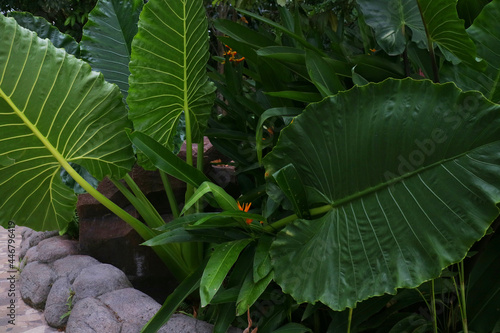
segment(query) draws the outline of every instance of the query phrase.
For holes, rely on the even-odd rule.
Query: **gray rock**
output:
[[[51,289],[47,298],[45,307],[44,314],[46,320],[49,325],[56,328],[60,328],[65,326],[68,320],[67,316],[62,319],[60,318],[64,315],[70,310],[67,303],[70,298],[71,294],[71,287],[70,283],[66,277],[64,277],[56,280]]]
[[[52,285],[55,279],[55,274],[47,264],[37,262],[33,262],[26,265],[26,267],[21,271],[19,282],[21,296],[25,303],[36,309],[44,309],[46,301]]]
[[[75,293],[74,300],[76,304],[81,300],[87,297],[96,297],[109,292],[121,289],[132,287],[131,284],[124,273],[114,266],[107,264],[97,264],[83,269],[73,283],[73,289]]]
[[[35,246],[28,249],[23,259],[26,263],[26,264],[29,263],[38,261],[39,253],[38,255],[38,250],[37,246]]]
[[[31,236],[34,231],[31,229],[27,227],[22,226],[18,226],[17,228],[22,238],[22,241],[24,241]]]
[[[125,322],[141,327],[145,325],[148,321],[161,307],[154,299],[140,291],[132,288],[126,288],[107,293],[97,298],[105,304],[117,315],[119,320]]]
[[[78,248],[78,242],[76,241],[67,239],[67,237],[59,236],[48,238],[39,242],[37,246],[38,257],[38,261],[45,262],[51,262],[69,255],[75,255],[79,253]]]
[[[159,331],[159,333],[211,333],[213,330],[213,325],[182,314],[174,314],[169,320]]]
[[[91,297],[88,297],[76,303],[68,320],[66,328],[66,333],[120,333],[121,325],[113,314],[103,303],[96,299]]]
[[[70,283],[73,283],[76,278],[80,273],[83,269],[95,265],[100,264],[100,262],[94,258],[89,256],[83,255],[73,255],[63,258],[59,259],[53,262],[52,266],[55,272],[58,277],[67,277]]]
[[[33,231],[29,237],[29,246],[32,247],[38,245],[39,242],[45,239],[58,235],[58,231],[49,231],[39,232]]]
[[[26,254],[30,247],[29,246],[29,242],[27,241],[22,241],[21,244],[19,252],[19,260],[23,260],[26,255]]]

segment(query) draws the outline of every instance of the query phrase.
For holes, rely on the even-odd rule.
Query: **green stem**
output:
[[[467,313],[466,308],[465,284],[464,264],[463,261],[459,263],[458,264],[459,271],[460,289],[460,304],[459,304],[461,312],[461,316],[463,327],[463,329],[462,327],[464,333],[468,333]]]
[[[178,218],[180,214],[178,205],[170,181],[165,173],[161,171],[159,171],[165,190],[173,216],[174,218]]]
[[[352,316],[353,312],[353,308],[349,308],[348,322],[347,333],[350,333],[351,331]]]
[[[297,219],[299,217],[295,214],[293,214],[277,221],[269,225],[264,228],[264,231],[269,232],[271,232],[277,229],[279,229],[283,227]],[[323,214],[333,209],[333,205],[326,205],[319,207],[310,209],[310,212],[311,216],[314,216]]]
[[[433,322],[433,331],[434,333],[438,333],[437,322],[436,303],[435,295],[434,280],[432,280],[431,283],[431,310]]]
[[[202,172],[203,172],[204,152],[204,142],[203,137],[200,142],[197,145],[197,169]],[[202,201],[198,200],[195,205],[196,214],[201,212],[201,208],[200,204],[201,202]]]

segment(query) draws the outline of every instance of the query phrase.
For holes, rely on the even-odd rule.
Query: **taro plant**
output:
[[[388,329],[437,329],[437,323],[408,316],[394,317],[392,312],[413,304],[421,292],[436,318],[435,288],[449,292],[453,287],[437,278],[451,265],[462,261],[474,243],[484,236],[499,213],[500,189],[500,105],[495,103],[498,63],[485,47],[496,45],[497,22],[488,15],[499,11],[500,1],[493,1],[464,29],[451,0],[358,1],[357,26],[350,31],[340,20],[337,29],[326,28],[329,42],[313,43],[314,29],[301,28],[300,9],[280,8],[281,24],[240,9],[241,14],[258,23],[261,33],[235,22],[219,21],[215,26],[227,36],[220,39],[246,59],[236,64],[226,59],[224,75],[211,74],[223,97],[217,104],[223,112],[209,121],[214,88],[204,71],[208,59],[207,24],[201,1],[172,1],[150,0],[141,11],[141,2],[100,1],[90,16],[80,46],[82,58],[119,86],[111,85],[85,63],[17,25],[14,20],[0,16],[0,195],[0,223],[11,221],[38,229],[64,229],[73,216],[76,194],[60,178],[61,169],[120,218],[132,225],[182,281],[142,331],[155,332],[188,296],[199,290],[200,315],[215,323],[214,332],[224,332],[240,319],[249,332],[253,323],[260,332],[359,331],[377,328],[366,323],[377,314],[389,319]],[[235,199],[201,173],[201,161],[194,168],[190,148],[206,134],[212,135],[222,149],[238,164],[238,172],[261,183],[251,194]],[[181,179],[189,184],[184,207],[166,225],[127,174],[135,162]],[[137,209],[147,224],[133,218],[103,196],[75,170],[79,165],[99,180],[109,176]],[[479,278],[492,275],[489,265],[498,262],[493,241],[471,274],[471,290],[480,290]],[[472,301],[471,325],[479,331],[491,330],[496,323],[491,312],[482,312],[477,298]],[[246,162],[235,142],[243,138],[257,153]],[[187,145],[187,161],[183,161],[173,153],[184,139]],[[468,331],[466,300],[461,300],[461,328]],[[470,72],[482,78],[481,92],[473,90]],[[203,200],[219,210],[205,213],[196,205]],[[464,296],[462,265],[456,295]],[[434,14],[440,11],[447,19],[446,24],[438,24]],[[250,318],[257,305],[261,305],[261,318]],[[417,79],[419,72],[435,81]],[[492,305],[499,300],[493,296],[485,302]],[[268,126],[269,119],[277,119],[277,126]],[[262,141],[265,129],[272,137]],[[200,242],[209,244],[205,255]],[[168,194],[168,177],[163,177]],[[128,188],[117,180],[124,179]]]

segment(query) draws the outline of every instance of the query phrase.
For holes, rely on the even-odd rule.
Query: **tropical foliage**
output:
[[[214,332],[225,332],[230,324],[263,332],[458,332],[499,332],[498,237],[495,233],[500,199],[500,150],[499,59],[493,50],[500,49],[498,40],[500,1],[482,2],[439,0],[408,0],[281,2],[265,8],[256,3],[231,2],[230,12],[216,9],[230,4],[223,2],[150,0],[145,6],[141,1],[100,0],[89,16],[80,44],[57,32],[47,33],[47,24],[29,15],[13,14],[16,20],[0,16],[0,223],[5,226],[10,220],[39,230],[64,229],[72,218],[77,195],[67,179],[71,179],[138,231],[181,282],[143,332],[155,332],[191,293],[198,290],[198,316],[215,324]],[[174,217],[166,224],[127,173],[134,163],[161,173]],[[229,192],[204,174],[201,159],[193,163],[192,144],[201,149],[206,135],[236,171],[238,190]],[[92,179],[110,178],[138,210],[145,224],[126,213],[94,189]],[[166,175],[178,178],[188,185],[180,212]],[[177,156],[181,143],[186,142],[186,162]],[[72,44],[79,59],[59,47]],[[207,20],[205,7],[220,17]],[[39,34],[20,27],[18,22]]]

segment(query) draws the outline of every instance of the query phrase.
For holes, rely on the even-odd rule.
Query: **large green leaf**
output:
[[[500,103],[500,22],[497,17],[500,17],[500,0],[495,0],[486,6],[479,16],[475,19],[474,23],[467,31],[477,48],[478,55],[486,61],[488,65],[487,69],[483,72],[478,71],[465,64],[460,64],[457,66],[447,66],[442,70],[441,75],[445,80],[454,82],[461,88],[465,90],[479,90],[488,98],[496,103]]]
[[[186,124],[186,133],[190,135],[193,141],[200,140],[209,117],[214,96],[214,87],[208,80],[205,67],[209,57],[208,48],[208,26],[202,0],[177,1],[151,0],[144,7],[140,16],[138,32],[132,43],[132,53],[130,67],[131,75],[129,79],[130,88],[127,100],[130,109],[129,116],[136,129],[150,136],[164,145],[170,146],[177,131],[177,123],[184,113]]]
[[[72,36],[62,33],[54,26],[44,18],[35,16],[27,12],[10,12],[7,17],[13,17],[17,22],[21,26],[37,33],[40,38],[48,38],[56,47],[65,49],[67,53],[72,54],[78,57],[80,53],[79,45]]]
[[[299,302],[321,302],[336,310],[342,310],[372,296],[395,292],[396,288],[413,287],[438,276],[443,268],[462,259],[475,241],[482,237],[490,224],[500,214],[496,205],[500,198],[500,106],[490,102],[478,93],[461,91],[452,84],[437,85],[427,81],[391,80],[354,88],[309,107],[282,131],[277,146],[264,159],[265,170],[271,174],[290,163],[294,165],[304,185],[315,188],[331,201],[331,206],[311,209],[312,215],[320,216],[313,220],[297,219],[282,230],[270,250],[277,282]]]
[[[418,1],[419,5],[429,38],[432,43],[436,43],[439,48],[443,51],[448,60],[453,60],[454,56],[464,63],[479,70],[485,70],[486,64],[484,61],[478,62],[476,58],[476,49],[474,44],[466,33],[464,26],[464,22],[458,18],[456,6],[456,0],[414,0]]]
[[[40,230],[62,229],[73,216],[76,200],[76,196],[71,189],[63,184],[60,175],[61,165],[68,171],[72,169],[69,162],[81,165],[99,180],[106,176],[121,177],[130,169],[134,161],[132,149],[123,128],[130,125],[127,119],[127,114],[118,88],[104,81],[102,75],[92,71],[89,65],[55,47],[47,40],[40,39],[32,32],[18,26],[15,20],[0,15],[0,218],[0,223],[5,226],[9,220]]]
[[[420,47],[425,48],[427,44],[424,24],[416,0],[359,0],[357,1],[365,18],[366,23],[374,29],[376,39],[379,44],[386,53],[390,55],[398,55],[402,54],[406,47],[408,31],[405,28],[411,29],[411,40],[417,43]]]
[[[84,25],[82,40],[80,44],[81,50],[81,57],[89,63],[93,69],[102,73],[108,82],[115,83],[119,86],[122,93],[126,98],[128,90],[128,77],[130,73],[128,67],[130,59],[132,39],[137,32],[137,24],[143,4],[143,0],[130,0],[126,1],[116,0],[100,0],[94,9],[90,12],[87,23]]]

